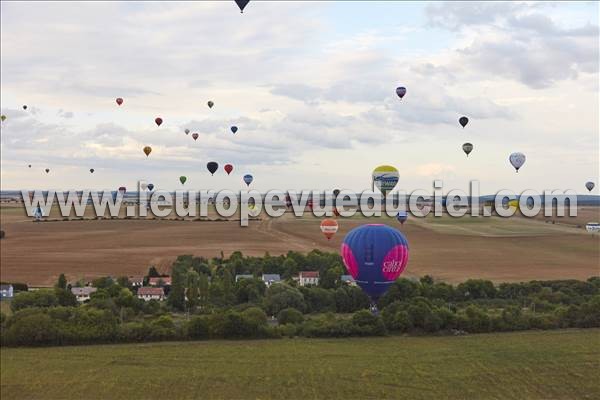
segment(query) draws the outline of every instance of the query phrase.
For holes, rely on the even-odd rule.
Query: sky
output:
[[[244,189],[243,174],[254,175],[253,189],[347,189],[361,191],[370,188],[372,169],[384,163],[400,169],[399,190],[432,189],[433,179],[443,180],[445,189],[468,189],[470,180],[479,180],[483,195],[507,188],[518,193],[524,190],[573,189],[583,194],[586,180],[597,182],[593,194],[598,194],[599,156],[599,6],[593,2],[512,3],[508,2],[327,2],[251,1],[242,15],[233,0],[208,2],[1,2],[1,113],[7,116],[1,127],[1,189],[113,189],[120,186],[133,187],[141,179],[167,190],[182,188],[178,176],[186,175],[188,189]],[[221,170],[212,177],[205,168],[208,161],[235,165],[231,176]],[[516,151],[527,154],[525,166],[516,175],[507,158]],[[464,142],[473,142],[474,150],[467,159],[461,148]],[[397,86],[405,86],[408,92],[402,101],[394,93]],[[463,130],[457,122],[463,114],[471,120]],[[200,134],[197,142],[183,132],[185,128]],[[148,144],[153,150],[148,158],[141,151]],[[235,136],[228,130],[233,124],[240,128]],[[159,128],[153,122],[159,116],[165,121]],[[210,110],[205,103],[211,99],[216,105]],[[117,106],[115,98],[123,97],[123,106]]]

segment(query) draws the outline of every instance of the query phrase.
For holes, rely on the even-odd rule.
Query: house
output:
[[[299,274],[299,280],[298,282],[300,286],[314,285],[318,285],[319,281],[319,272],[317,271],[301,271]]]
[[[72,286],[71,291],[75,296],[78,302],[84,302],[90,300],[91,294],[97,291],[97,288],[89,286],[84,286],[86,287],[73,287]]]
[[[167,276],[163,277],[150,277],[147,283],[151,286],[170,286],[171,284],[171,278],[170,276]]]
[[[356,286],[356,283],[354,279],[351,275],[342,275],[340,279],[342,283],[344,283],[350,286]]]
[[[162,287],[140,287],[137,291],[137,297],[145,301],[156,300],[160,301],[165,299],[164,291]]]
[[[141,276],[130,276],[129,275],[128,280],[132,287],[134,287],[134,288],[143,286],[143,277]]]
[[[279,274],[263,274],[262,277],[263,282],[267,285],[265,286],[271,286],[273,283],[277,283],[281,282],[281,279]]]
[[[12,299],[13,297],[13,286],[10,284],[3,284],[1,285],[0,286],[0,299],[4,300],[5,299]]]
[[[235,278],[235,281],[236,283],[243,279],[253,279],[254,277],[253,275],[247,274],[237,274]]]

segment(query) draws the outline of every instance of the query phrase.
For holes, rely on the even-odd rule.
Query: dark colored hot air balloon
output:
[[[401,86],[396,88],[396,93],[399,97],[401,99],[405,96],[406,92],[406,88]]]
[[[240,12],[243,13],[243,11],[246,6],[249,2],[251,0],[235,0],[236,3],[240,9]]]
[[[397,220],[403,225],[406,221],[408,218],[408,213],[405,211],[399,211],[397,215]]]
[[[30,168],[33,166],[30,164],[27,166]]]
[[[51,172],[50,171],[50,169],[46,168],[45,171],[47,173]]]
[[[184,176],[180,176],[180,178],[179,179],[182,184],[186,184],[185,183],[187,179],[188,178]]]
[[[152,150],[153,149],[149,146],[145,146],[143,149],[143,151],[148,157]]]
[[[123,99],[119,97],[120,98],[116,98],[116,102],[119,106],[122,105],[123,101]]]
[[[469,120],[467,117],[463,116],[459,118],[459,122],[460,124],[463,128],[468,124]]]
[[[591,192],[594,188],[595,186],[594,182],[590,181],[589,181],[585,183],[585,187]]]
[[[208,162],[207,164],[207,168],[211,174],[212,176],[218,169],[218,163],[214,162]]]
[[[192,136],[193,139],[196,140],[198,139],[199,135],[198,133],[193,133]]]
[[[156,119],[155,117],[155,122],[157,126],[160,126],[163,122],[162,118],[158,117]]]
[[[186,135],[190,133],[190,130],[186,128],[184,131]]]
[[[88,171],[90,171],[90,173],[94,173],[95,170],[92,168]]]
[[[252,183],[253,179],[253,176],[249,174],[245,174],[243,178],[244,181],[247,185],[248,186]]]
[[[464,143],[462,146],[463,151],[466,153],[467,157],[469,156],[470,152],[472,152],[473,148],[474,148],[473,144],[466,142],[468,143]]]
[[[238,127],[237,126],[233,126],[230,128],[233,134],[234,134],[238,131]]]
[[[212,101],[208,101],[207,105],[208,105],[209,108],[212,108],[214,106],[214,102]]]
[[[24,105],[22,106],[23,110],[27,110],[28,106],[26,105]]]
[[[6,120],[7,116],[6,118],[6,115],[2,115],[1,114],[0,119],[2,122]]]
[[[154,186],[152,183],[149,183],[147,186],[147,188],[151,191],[153,190]]]
[[[341,255],[347,270],[367,295],[375,302],[385,293],[404,270],[407,264],[409,252],[407,240],[401,232],[386,225],[380,224],[367,224],[354,229],[347,234],[341,247]]]
[[[126,187],[122,186],[123,187],[119,187],[118,190],[118,191],[124,195],[126,192]]]
[[[224,167],[224,169],[228,175],[233,171],[233,165],[230,164],[226,164]]]

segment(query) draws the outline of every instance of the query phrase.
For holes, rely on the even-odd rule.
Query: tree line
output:
[[[135,290],[126,277],[96,279],[92,283],[97,290],[85,304],[79,305],[62,274],[53,289],[18,293],[11,303],[12,315],[0,314],[1,344],[10,346],[55,345],[178,340],[302,337],[329,337],[376,336],[390,334],[462,334],[537,329],[579,328],[600,327],[600,277],[593,277],[586,281],[562,280],[494,284],[486,280],[472,279],[456,285],[436,281],[428,275],[418,280],[398,279],[378,302],[379,314],[369,311],[370,301],[360,288],[347,285],[339,280],[343,270],[339,255],[315,250],[305,255],[293,252],[283,256],[245,257],[240,253],[233,253],[229,258],[219,257],[210,260],[186,255],[178,257],[171,269],[171,281],[167,301],[144,301],[136,297]],[[320,272],[321,279],[318,286],[299,287],[292,278],[301,270],[315,270]],[[279,273],[285,280],[267,287],[260,277],[264,273]],[[235,281],[235,274],[249,274],[256,278]],[[160,275],[156,268],[150,268],[147,278]]]

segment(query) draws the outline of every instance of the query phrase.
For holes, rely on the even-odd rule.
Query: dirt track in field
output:
[[[319,219],[312,217],[295,218],[290,213],[281,218],[250,221],[250,227],[243,228],[233,221],[97,220],[34,223],[17,212],[2,212],[2,227],[7,236],[1,241],[0,274],[3,281],[26,282],[32,285],[49,285],[54,283],[59,273],[64,272],[71,279],[144,274],[151,264],[166,270],[177,255],[189,254],[213,257],[239,250],[248,255],[262,255],[267,251],[273,255],[285,253],[290,250],[307,252],[315,248],[337,252],[345,234],[352,228],[368,222],[383,222],[399,228],[396,221],[391,219],[369,220],[362,218],[339,219],[340,230],[330,242],[320,234]],[[473,221],[440,219],[411,219],[401,228],[409,240],[411,253],[406,276],[420,276],[426,274],[451,282],[458,282],[470,278],[484,278],[496,281],[518,281],[534,279],[586,278],[599,275],[600,238],[589,235],[572,225],[551,225],[541,221],[513,218],[508,221],[496,219]]]

